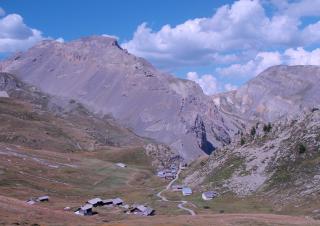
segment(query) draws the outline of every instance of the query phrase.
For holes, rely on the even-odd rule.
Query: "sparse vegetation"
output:
[[[272,129],[272,127],[271,123],[267,123],[269,124],[264,124],[263,129],[263,130],[265,133],[269,133]]]
[[[208,182],[212,182],[212,183],[217,185],[222,183],[225,180],[230,178],[236,170],[245,168],[244,167],[244,163],[245,159],[241,157],[237,156],[231,156],[230,158],[226,160],[226,161],[222,166],[215,170],[207,176],[207,178]]]
[[[240,142],[240,143],[242,147],[245,143],[245,140],[242,136]]]
[[[299,143],[298,146],[298,150],[299,154],[304,154],[307,150],[306,146],[302,143]]]
[[[254,127],[252,127],[250,132],[251,136],[255,137],[254,136],[256,135],[256,128]]]
[[[292,171],[291,173],[289,169],[288,171],[288,166],[284,165],[278,168],[272,177],[271,186],[271,187],[276,185],[283,184],[284,184],[290,181],[292,177]]]

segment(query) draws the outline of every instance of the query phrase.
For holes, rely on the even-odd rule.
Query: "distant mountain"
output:
[[[215,148],[228,144],[232,136],[238,129],[228,117],[222,116],[209,96],[204,95],[200,87],[195,82],[177,78],[157,70],[145,60],[132,55],[118,45],[116,40],[109,37],[93,36],[66,43],[61,43],[54,41],[45,41],[28,50],[0,63],[1,71],[13,73],[23,80],[51,94],[74,99],[82,103],[91,110],[102,115],[110,115],[127,128],[131,129],[138,135],[151,138],[168,145],[187,160],[193,160],[206,153],[210,154]]]
[[[263,121],[272,122],[278,119],[288,117],[292,117],[298,114],[302,111],[316,107],[320,107],[320,66],[281,66],[275,66],[266,70],[237,90],[232,92],[224,93],[213,96],[214,102],[219,106],[219,110],[224,113],[234,117],[238,120],[243,122],[252,121]]]

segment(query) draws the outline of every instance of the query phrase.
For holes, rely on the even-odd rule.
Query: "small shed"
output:
[[[122,205],[123,204],[123,200],[119,198],[115,198],[114,200],[113,198],[113,205],[117,205],[115,206]]]
[[[203,192],[202,195],[202,199],[205,200],[211,200],[216,197],[217,197],[218,194],[216,192],[212,191],[206,191],[208,192]]]
[[[175,164],[171,164],[170,167],[170,169],[177,169],[177,166]]]
[[[184,196],[188,196],[192,194],[192,189],[189,187],[184,187],[182,190],[183,197]]]
[[[39,197],[35,200],[38,202],[45,202],[49,201],[49,196],[42,196],[40,197]]]
[[[131,207],[127,204],[125,205],[120,206],[125,209],[129,209]]]
[[[165,173],[164,171],[159,171],[157,174],[158,177],[163,178],[164,178],[166,174]]]
[[[188,166],[188,164],[184,162],[181,162],[179,166],[181,170],[182,169],[186,169]]]
[[[94,198],[92,199],[87,201],[87,203],[93,205],[93,207],[97,207],[98,206],[103,205],[103,203],[101,199],[99,198]]]
[[[104,199],[106,200],[102,200],[102,204],[105,205],[113,205],[113,199]]]
[[[0,98],[9,98],[9,96],[7,92],[5,91],[0,91]]]
[[[178,171],[175,169],[171,169],[171,173],[176,174]]]
[[[173,180],[175,177],[175,175],[170,172],[171,173],[166,173],[165,175],[165,179],[169,180]]]
[[[32,200],[28,200],[27,203],[27,204],[32,205],[34,205],[36,202],[35,201],[31,199]]]
[[[79,210],[74,213],[80,215],[84,216],[89,215],[93,215],[93,210],[92,212],[93,205],[89,204],[85,204],[85,205],[79,208]]]
[[[126,168],[128,166],[126,164],[122,163],[116,163],[117,166],[122,168]]]
[[[181,185],[173,185],[172,188],[173,191],[181,191],[183,188],[183,186]]]
[[[154,214],[155,210],[147,206],[141,205],[134,205],[132,209],[131,208],[131,212],[133,212],[135,214],[143,216],[150,216]]]

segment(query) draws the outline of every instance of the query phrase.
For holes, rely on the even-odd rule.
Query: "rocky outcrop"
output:
[[[211,153],[214,149],[213,145],[207,140],[207,138],[206,134],[207,134],[204,122],[203,121],[201,118],[201,116],[197,115],[196,120],[195,118],[194,126],[191,127],[190,132],[194,134],[197,139],[197,143],[199,147],[200,148],[205,152],[208,154],[212,154]]]
[[[15,89],[19,89],[22,85],[22,83],[20,82],[11,75],[7,73],[0,73],[0,91],[7,91]]]
[[[51,94],[74,99],[82,103],[91,110],[101,115],[110,115],[124,126],[131,129],[138,135],[151,138],[168,145],[178,154],[187,160],[192,160],[206,153],[211,153],[215,147],[222,146],[237,129],[228,119],[221,115],[216,107],[208,96],[204,95],[200,87],[195,82],[177,78],[157,70],[145,60],[130,54],[119,46],[115,39],[98,36],[93,36],[66,43],[61,43],[54,41],[45,41],[37,45],[26,52],[18,54],[7,60],[0,63],[0,67],[2,71],[14,73],[23,80]]]

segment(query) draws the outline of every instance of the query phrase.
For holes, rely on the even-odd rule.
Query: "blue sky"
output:
[[[216,8],[230,1],[200,0],[201,4],[196,0],[179,0],[175,1],[169,0],[76,0],[52,0],[48,1],[38,0],[1,0],[0,6],[5,10],[7,14],[14,13],[20,14],[24,18],[24,22],[30,27],[36,28],[42,31],[45,35],[53,37],[63,37],[66,41],[93,34],[112,34],[117,36],[123,41],[131,38],[138,25],[144,22],[148,22],[155,29],[159,29],[165,24],[177,25],[191,18],[206,16],[211,16]]]
[[[247,81],[268,67],[279,64],[313,64],[320,65],[320,0],[242,0],[238,1],[192,0],[100,0],[53,0],[49,1],[37,0],[1,0],[0,5],[0,56],[7,56],[16,51],[24,50],[44,39],[50,38],[66,42],[83,36],[107,34],[117,36],[120,44],[134,54],[146,58],[161,70],[167,71],[177,76],[190,79],[200,84],[204,91],[208,94],[234,89]]]

